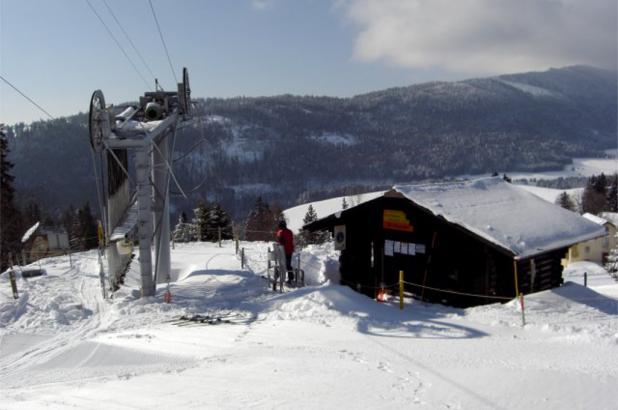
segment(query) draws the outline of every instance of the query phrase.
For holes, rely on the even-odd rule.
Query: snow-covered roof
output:
[[[605,219],[590,213],[585,213],[581,216],[592,222],[602,226],[609,222]]]
[[[599,214],[600,217],[608,221],[618,228],[618,213],[616,212],[603,212]]]
[[[311,205],[319,218],[342,211],[343,200],[345,197],[347,203],[350,208],[380,197],[384,195],[385,191],[379,191],[375,192],[365,193],[332,198],[300,205],[287,209],[283,212],[288,224],[288,228],[297,234],[303,228],[303,219],[307,212],[309,205]]]
[[[401,185],[393,188],[415,203],[428,210],[437,216],[442,216],[448,221],[459,225],[492,243],[510,251],[520,257],[526,257],[551,250],[569,246],[573,244],[604,235],[604,228],[581,217],[577,214],[547,202],[515,185],[506,182],[500,177],[426,185]]]

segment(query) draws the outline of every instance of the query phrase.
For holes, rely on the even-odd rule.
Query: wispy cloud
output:
[[[254,9],[259,10],[265,10],[272,7],[274,3],[274,0],[251,0],[251,4]]]
[[[380,0],[337,0],[337,8],[359,28],[354,48],[354,56],[361,61],[384,61],[394,65],[413,68],[440,68],[452,71],[478,73],[507,72],[577,64],[588,64],[616,68],[617,60],[617,0]]]

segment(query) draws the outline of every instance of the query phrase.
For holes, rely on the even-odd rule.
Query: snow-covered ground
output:
[[[108,301],[101,299],[96,252],[74,254],[72,268],[66,256],[42,260],[47,276],[18,280],[20,299],[12,300],[7,274],[0,275],[0,409],[77,408],[83,409],[224,408],[373,408],[538,409],[615,409],[618,398],[618,288],[596,264],[573,264],[565,274],[568,281],[563,287],[525,297],[526,326],[522,326],[518,302],[460,309],[408,301],[402,312],[394,298],[383,305],[331,281],[337,270],[337,253],[328,245],[304,250],[301,260],[309,286],[274,294],[261,276],[265,273],[267,243],[243,243],[248,263],[242,270],[232,242],[221,247],[205,243],[177,244],[172,253],[172,304],[162,303],[165,285],[160,285],[155,298],[139,299],[137,260],[128,275],[127,284]],[[183,314],[199,314],[230,320],[212,324],[178,325],[171,321]],[[584,271],[595,277],[586,289],[578,282]]]

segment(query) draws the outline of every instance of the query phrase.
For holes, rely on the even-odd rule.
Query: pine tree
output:
[[[247,219],[245,230],[246,239],[250,241],[270,241],[274,239],[275,229],[275,217],[268,204],[263,201],[261,197],[258,197],[254,206]]]
[[[210,205],[206,202],[200,201],[198,204],[197,208],[194,209],[194,215],[193,224],[195,225],[196,233],[196,239],[199,241],[206,241],[208,233],[208,222]]]
[[[174,242],[188,242],[196,240],[195,231],[195,226],[192,224],[187,222],[187,217],[184,211],[180,213],[179,218],[172,235]]]
[[[566,209],[571,211],[575,211],[575,205],[570,197],[566,191],[565,191],[560,194],[556,200],[556,204]]]
[[[607,194],[607,210],[611,212],[618,212],[618,173],[613,175],[611,180],[611,184]]]
[[[582,211],[590,213],[595,215],[607,209],[607,178],[603,173],[598,176],[593,175],[589,178],[582,196]]]
[[[89,203],[86,203],[82,208],[78,209],[74,216],[71,228],[71,249],[79,251],[82,251],[98,247],[97,222],[93,216],[90,209]]]
[[[4,271],[8,266],[8,252],[18,252],[20,245],[20,236],[22,228],[21,217],[20,213],[14,204],[14,190],[13,185],[14,177],[9,173],[13,165],[7,158],[9,152],[4,125],[0,123],[0,272]]]
[[[60,223],[62,227],[66,232],[69,237],[69,241],[71,239],[72,225],[74,216],[76,212],[73,206],[74,205],[70,205],[62,214]]]
[[[318,244],[322,243],[326,241],[328,237],[328,233],[322,232],[311,232],[304,229],[300,234],[303,245],[312,244]],[[315,210],[311,204],[310,204],[305,215],[303,219],[303,225],[306,225],[310,223],[318,220],[318,216]]]
[[[29,227],[33,225],[39,221],[43,226],[43,219],[41,211],[39,206],[35,201],[31,201],[27,203],[22,212],[24,226]]]
[[[220,229],[221,235],[221,239],[231,239],[233,238],[231,217],[217,202],[208,209],[208,216],[206,224],[207,232],[206,236],[207,240],[214,242],[218,240]]]

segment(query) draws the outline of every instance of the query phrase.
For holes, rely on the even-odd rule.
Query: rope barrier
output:
[[[485,295],[475,294],[444,289],[435,288],[414,283],[405,281],[402,283],[409,285],[421,288],[440,292],[460,295],[465,296],[484,298],[494,299],[499,300],[511,300],[516,297],[509,297],[489,295]]]

